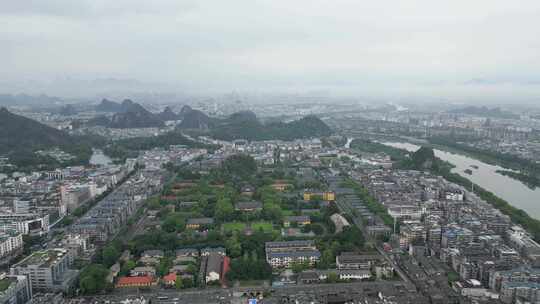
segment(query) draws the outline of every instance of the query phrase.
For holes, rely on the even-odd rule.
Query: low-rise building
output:
[[[243,195],[251,197],[255,192],[255,188],[253,186],[249,185],[245,185],[241,187],[240,194]]]
[[[226,255],[226,251],[225,248],[221,247],[207,247],[202,249],[201,250],[201,256],[207,256],[211,254],[212,253],[216,253],[221,255],[224,256]]]
[[[315,246],[314,242],[310,240],[301,241],[268,242],[265,244],[266,258],[268,263],[274,268],[283,267],[289,267],[294,263],[306,263],[310,265],[313,265],[320,260],[321,255],[319,251]]]
[[[154,277],[150,276],[137,276],[133,277],[123,277],[119,278],[116,284],[116,288],[142,287],[147,287],[154,286],[158,283],[157,282]]]
[[[153,258],[157,258],[160,259],[164,257],[164,252],[161,250],[145,250],[141,255],[141,257]]]
[[[199,257],[199,250],[195,248],[180,248],[182,249],[177,249],[175,253],[177,258],[180,257]]]
[[[291,187],[292,187],[292,184],[287,182],[287,181],[280,180],[276,180],[271,186],[275,191],[282,192]]]
[[[139,266],[134,268],[130,271],[130,275],[133,276],[155,276],[156,274],[156,270],[154,267],[148,266]]]
[[[302,216],[286,216],[283,221],[283,223],[284,227],[288,227],[293,226],[295,225],[300,227],[311,224],[311,220],[310,216],[304,215]]]
[[[237,202],[235,205],[235,210],[244,212],[248,212],[261,211],[263,207],[262,203],[258,201],[251,201],[247,202]]]
[[[304,201],[309,201],[313,200],[318,199],[325,201],[335,201],[335,192],[331,191],[323,191],[305,190],[303,194]]]
[[[214,282],[220,281],[224,282],[225,275],[229,270],[230,259],[226,256],[221,254],[218,252],[212,252],[202,257],[200,268],[200,273],[204,274],[204,283],[208,284]]]
[[[205,279],[206,283],[208,283],[214,281],[219,281],[221,277],[222,262],[223,258],[220,254],[212,253],[207,256],[207,260],[205,274]]]
[[[307,284],[319,283],[319,282],[327,280],[329,276],[333,274],[337,279],[342,280],[362,280],[371,278],[372,274],[370,270],[309,270],[300,273],[297,278],[298,283]]]
[[[380,255],[374,255],[360,254],[352,252],[344,252],[337,256],[336,257],[336,267],[340,270],[355,270],[362,269],[366,270],[370,269],[377,264],[385,259]]]
[[[162,277],[162,283],[167,286],[174,286],[176,282],[177,278],[178,277],[176,272],[172,272],[168,274]]]
[[[197,230],[203,228],[208,227],[214,224],[214,219],[212,218],[191,218],[190,220],[189,218],[186,224],[186,228],[191,229]]]
[[[349,227],[351,225],[350,224],[347,219],[340,214],[336,213],[332,215],[331,214],[330,219],[333,223],[335,227],[335,232],[338,233],[342,232],[345,227]]]

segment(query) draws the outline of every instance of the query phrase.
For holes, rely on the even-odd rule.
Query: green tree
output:
[[[115,264],[121,253],[115,244],[108,244],[103,250],[102,254],[102,258],[103,262],[106,267],[109,267]]]
[[[226,240],[225,244],[227,249],[229,253],[229,256],[233,258],[240,256],[242,253],[242,249],[240,241],[239,243],[238,235],[235,231],[232,236],[228,239]]]
[[[181,214],[177,213],[172,213],[168,215],[167,216],[162,225],[162,229],[167,232],[180,232],[184,231],[186,223],[185,219],[184,218]]]
[[[194,287],[194,283],[193,279],[189,278],[185,278],[183,279],[182,280],[182,284],[184,288],[190,288]]]
[[[231,219],[234,214],[234,208],[232,204],[230,199],[226,198],[222,198],[217,201],[214,217],[215,216],[217,220],[224,221]]]
[[[178,291],[179,290],[184,288],[183,280],[177,275],[175,283],[175,287]]]
[[[333,250],[330,248],[328,248],[324,250],[321,258],[320,267],[325,269],[331,267],[335,260],[335,258]]]
[[[157,197],[153,197],[149,199],[148,199],[146,203],[149,209],[153,210],[157,210],[161,208],[160,199]]]
[[[136,263],[134,261],[130,260],[124,262],[121,268],[120,274],[122,275],[126,275],[129,274],[130,271],[136,267]]]
[[[282,218],[283,218],[283,214],[282,210],[280,206],[274,203],[264,203],[263,206],[263,217],[268,220],[270,220],[276,223],[281,222]]]
[[[189,264],[186,271],[191,274],[196,274],[198,270],[197,267],[193,264]]]
[[[259,191],[259,195],[263,203],[270,203],[280,205],[281,203],[281,199],[277,192],[270,186],[264,186],[266,187],[262,187]]]
[[[320,224],[316,224],[309,224],[303,227],[302,230],[304,232],[312,232],[316,235],[321,235],[324,233],[324,229]]]
[[[79,285],[82,293],[86,295],[95,294],[105,289],[108,285],[106,281],[109,271],[107,268],[100,264],[91,264],[83,269],[80,276]]]
[[[236,154],[229,157],[223,162],[222,166],[222,170],[226,172],[226,174],[244,179],[248,178],[250,176],[254,175],[257,169],[257,165],[255,161],[251,156],[243,154]]]
[[[160,260],[160,262],[157,268],[157,272],[159,276],[163,276],[167,274],[168,274],[170,267],[171,269],[172,263],[172,259],[169,257],[165,257]]]
[[[291,263],[291,268],[294,273],[299,273],[309,268],[310,267],[308,262],[307,261],[305,262],[295,262]]]
[[[80,279],[80,284],[81,292],[84,294],[94,294],[98,292],[99,291],[98,286],[98,282],[93,277],[89,276],[85,276]]]
[[[339,280],[339,278],[337,274],[333,272],[329,272],[331,273],[328,273],[326,281],[328,283],[337,283]]]

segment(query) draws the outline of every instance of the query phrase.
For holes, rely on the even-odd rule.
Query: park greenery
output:
[[[189,139],[177,131],[173,131],[153,137],[141,137],[125,139],[112,142],[106,145],[103,150],[106,155],[121,162],[125,161],[126,158],[136,158],[140,150],[150,150],[154,148],[167,148],[172,145],[179,145],[191,148],[197,148],[206,149],[210,151],[216,150],[219,146],[201,143]]]
[[[273,270],[266,261],[265,242],[312,238],[321,252],[321,261],[315,266],[320,269],[335,269],[335,257],[345,251],[357,251],[365,249],[363,235],[356,226],[348,227],[336,234],[333,222],[328,218],[339,211],[334,203],[326,205],[316,198],[310,201],[302,201],[301,192],[306,182],[318,187],[325,186],[319,182],[313,181],[299,182],[293,173],[286,170],[280,164],[269,167],[259,167],[252,157],[238,153],[225,159],[220,166],[203,175],[195,173],[196,168],[169,166],[173,180],[166,184],[160,196],[151,197],[145,202],[144,211],[147,215],[151,214],[154,222],[130,237],[123,238],[124,234],[100,249],[91,265],[84,266],[79,287],[86,295],[97,294],[111,287],[105,279],[111,266],[116,263],[120,263],[120,276],[128,275],[134,267],[139,266],[137,260],[145,250],[162,250],[165,255],[156,266],[157,276],[167,275],[173,263],[176,249],[189,248],[224,247],[231,261],[230,270],[226,277],[229,282],[248,282],[268,280],[273,276]],[[295,223],[290,226],[303,233],[314,232],[303,237],[286,237],[281,234],[285,216],[290,215],[301,215],[301,209],[317,210],[310,214],[311,224],[301,227]],[[201,284],[198,279],[199,264],[188,264],[194,280],[178,280],[172,288],[181,289],[195,287]],[[202,217],[213,218],[212,223],[196,228],[186,226],[188,220]],[[254,202],[261,202],[262,209],[246,211],[239,210],[236,206],[239,202]],[[291,185],[283,192],[279,192],[271,186],[276,180],[285,181]],[[120,254],[128,249],[134,258],[119,261]],[[301,271],[308,268],[308,264],[293,265],[293,271]],[[241,191],[245,185],[250,185],[255,191],[245,195]]]
[[[225,120],[218,122],[210,131],[211,136],[216,139],[227,140],[243,139],[250,140],[272,140],[276,139],[285,140],[292,140],[300,138],[311,138],[330,135],[333,131],[321,120],[315,116],[307,116],[295,121],[287,123],[281,122],[272,122],[267,124],[263,124],[254,117],[247,115],[237,115]]]
[[[315,209],[320,210],[311,214],[311,224],[300,228],[295,224],[291,226],[304,233],[313,232],[308,238],[314,239],[322,254],[321,261],[316,266],[321,269],[329,269],[335,267],[335,256],[344,251],[355,251],[364,249],[364,240],[358,228],[350,227],[336,234],[329,216],[339,211],[334,203],[322,208],[320,200],[315,199],[309,202],[302,201],[296,178],[281,167],[262,168],[249,156],[240,154],[231,156],[224,161],[220,167],[213,169],[206,175],[195,174],[190,168],[183,167],[167,166],[176,176],[173,182],[165,186],[161,196],[149,199],[146,203],[147,212],[152,212],[160,224],[149,228],[120,244],[112,243],[104,248],[95,263],[107,268],[117,260],[122,251],[128,249],[136,258],[147,250],[163,250],[166,256],[156,268],[159,275],[166,274],[172,263],[171,258],[177,248],[187,248],[224,247],[231,259],[230,270],[226,278],[231,281],[257,281],[271,279],[273,269],[267,264],[264,248],[266,242],[297,239],[293,237],[285,237],[281,235],[281,229],[285,215],[301,215],[300,209]],[[214,223],[196,228],[189,228],[185,225],[190,219],[206,217],[214,219]],[[259,201],[263,207],[259,210],[243,211],[235,207],[238,202]],[[278,192],[271,186],[275,180],[287,180],[292,185],[284,192]],[[126,274],[137,264],[133,261],[121,262],[121,274]],[[241,189],[247,184],[254,186],[255,191],[250,195],[242,194]],[[175,288],[189,288],[194,284],[182,280]],[[306,265],[295,265],[296,270],[303,269]],[[183,204],[183,202],[195,202],[191,204]]]
[[[396,149],[392,147],[367,139],[363,139],[355,138],[350,144],[351,149],[354,149],[361,152],[368,153],[383,153],[391,157],[392,160],[397,161],[402,161],[405,157],[402,150]]]
[[[113,288],[106,280],[107,275],[108,277],[109,272],[108,268],[100,264],[92,264],[85,268],[84,268],[80,275],[79,281],[79,285],[81,292],[85,295],[96,294],[106,289]]]

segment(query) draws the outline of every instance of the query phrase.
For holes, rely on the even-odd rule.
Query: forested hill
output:
[[[157,114],[151,113],[139,104],[127,99],[120,104],[104,99],[95,109],[101,112],[114,112],[113,116],[110,119],[104,116],[99,116],[90,121],[88,125],[99,125],[114,128],[139,128],[162,127],[164,124],[161,115],[164,113]]]
[[[315,116],[307,116],[301,119],[287,123],[282,122],[265,124],[261,123],[256,117],[254,113],[247,111],[232,114],[229,118],[215,122],[210,131],[210,135],[216,139],[227,140],[241,139],[254,140],[271,140],[275,139],[284,140],[293,140],[295,139],[327,136],[332,133],[331,129],[321,120]]]
[[[39,150],[49,150],[55,148],[59,148],[65,152],[70,153],[74,158],[69,161],[69,165],[87,164],[92,152],[92,145],[99,145],[103,143],[103,139],[89,136],[81,137],[74,137],[65,132],[40,123],[36,121],[10,112],[4,108],[0,108],[0,156],[8,157],[10,163],[16,165],[18,169],[23,171],[37,168],[48,169],[56,168],[62,164],[50,157],[42,156],[34,153]]]
[[[75,142],[67,133],[45,125],[33,120],[10,112],[5,108],[0,108],[0,154],[4,155],[23,150],[32,151],[37,149],[71,145]]]

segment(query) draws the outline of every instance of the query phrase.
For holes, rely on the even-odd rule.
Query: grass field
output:
[[[294,215],[294,211],[290,210],[282,210],[283,217],[284,216],[292,216]]]
[[[242,231],[245,229],[246,225],[245,223],[239,222],[231,222],[229,223],[225,223],[222,225],[225,232]]]
[[[5,280],[0,280],[0,292],[4,291],[5,290],[9,287],[11,282],[10,279],[3,279]]]
[[[245,281],[240,281],[239,284],[242,287],[250,287],[254,286],[255,287],[259,286],[263,286],[267,285],[268,282],[264,280],[249,280]]]
[[[261,222],[253,222],[251,225],[251,227],[253,231],[257,231],[261,229],[265,232],[272,232],[273,230],[273,224],[269,222],[259,221]]]

